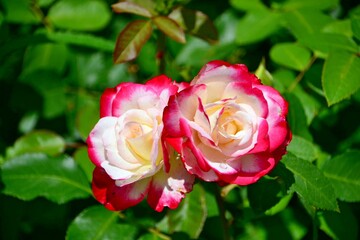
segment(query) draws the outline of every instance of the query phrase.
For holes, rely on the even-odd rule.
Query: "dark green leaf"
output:
[[[285,10],[296,9],[302,9],[304,8],[321,10],[328,9],[334,7],[338,5],[339,0],[315,0],[317,1],[309,0],[288,0],[283,4],[283,8],[287,9]]]
[[[356,240],[358,235],[358,221],[351,208],[347,205],[343,203],[344,204],[340,204],[340,212],[333,212],[327,211],[317,214],[320,222],[320,229],[324,231],[327,235],[333,239],[339,239]]]
[[[92,181],[93,173],[95,166],[90,160],[88,156],[87,148],[86,147],[82,147],[77,149],[73,156],[74,160],[76,161],[83,171],[87,177],[90,183]]]
[[[180,205],[177,209],[170,212],[166,215],[168,225],[168,229],[171,233],[176,232],[184,232],[188,234],[192,238],[197,238],[201,232],[205,222],[207,215],[207,210],[205,200],[205,194],[204,190],[200,184],[195,185],[191,193],[186,196],[182,201]]]
[[[39,23],[41,20],[41,16],[34,11],[34,7],[32,7],[33,3],[29,0],[16,0],[18,1],[10,0],[2,0],[2,3],[4,7],[6,13],[5,17],[6,21],[14,23],[33,24]]]
[[[244,45],[258,42],[266,38],[276,31],[279,27],[279,15],[273,12],[267,11],[258,11],[254,12],[249,12],[237,23],[236,36],[236,43],[240,45]]]
[[[115,239],[134,240],[137,232],[137,228],[134,225],[118,223],[119,216],[119,212],[112,212],[106,209],[102,206],[93,206],[86,209],[79,214],[73,221],[70,225],[67,231],[66,239],[71,240],[81,240],[85,239],[100,240],[110,240]]]
[[[62,31],[52,32],[49,31],[45,32],[38,32],[40,33],[44,33],[47,37],[49,39],[56,42],[67,44],[71,44],[76,46],[87,47],[104,51],[111,52],[113,51],[115,42],[112,41],[107,39],[84,33],[74,32],[60,32]]]
[[[290,108],[289,106],[288,120],[292,133],[296,135],[300,136],[307,140],[311,141],[312,137],[308,129],[307,121],[303,106],[298,98],[298,97],[293,94],[286,94],[285,96],[289,103]]]
[[[313,34],[320,31],[324,26],[332,22],[333,20],[331,17],[319,11],[310,9],[303,9],[297,10],[287,12],[282,15],[285,21],[286,25],[293,34],[297,39],[301,39],[309,34]]]
[[[336,195],[340,200],[353,202],[360,201],[360,151],[350,151],[335,157],[326,161],[323,167],[324,174],[329,180],[333,184],[335,191]]]
[[[72,30],[89,31],[94,31],[99,30],[103,28],[107,25],[110,20],[111,16],[109,8],[105,2],[96,0],[81,1],[75,0],[62,0],[55,3],[50,9],[47,17],[50,22],[55,26],[61,28]]]
[[[348,51],[353,53],[357,53],[358,51],[358,47],[354,41],[352,39],[340,34],[330,33],[314,33],[316,34],[311,34],[303,37],[300,39],[300,43],[303,44],[308,47],[314,51],[319,51],[323,54],[329,54],[329,52],[339,50],[343,50]]]
[[[305,69],[308,65],[310,61],[311,55],[310,51],[294,43],[280,43],[275,45],[274,45],[270,52],[270,56],[273,61],[279,64],[287,67],[293,69],[301,71]]]
[[[316,148],[313,144],[313,143],[299,136],[293,135],[290,143],[287,148],[288,152],[292,153],[293,154],[297,157],[308,161],[312,161],[316,159],[318,156]]]
[[[82,139],[85,141],[88,136],[90,132],[98,121],[99,119],[99,111],[100,107],[98,102],[92,101],[89,99],[87,102],[86,107],[80,108],[77,114],[76,121],[76,127]]]
[[[329,181],[318,168],[307,161],[302,160],[290,154],[286,154],[281,161],[282,161],[289,170],[294,173],[295,182],[292,188],[306,203],[314,207],[314,208],[327,210],[338,211],[338,207],[334,190],[330,182]]]
[[[323,68],[322,77],[322,84],[327,102],[329,106],[338,102],[348,97],[352,94],[356,92],[360,87],[360,57],[355,54],[350,53],[345,51],[337,51],[329,54],[328,58],[326,60]]]
[[[17,197],[23,200],[31,200],[37,197],[43,196],[59,204],[64,203],[73,199],[89,197],[92,193],[88,182],[84,174],[72,158],[67,156],[49,157],[44,154],[36,153],[32,154],[26,154],[7,160],[2,166],[2,177],[5,187],[3,191],[6,194]]]
[[[37,130],[23,136],[16,141],[13,147],[9,148],[7,152],[7,158],[12,158],[21,155],[25,153],[44,153],[53,156],[57,155],[63,152],[65,148],[65,143],[64,139],[60,136],[52,132],[43,130]]]
[[[144,7],[133,2],[123,1],[125,2],[119,2],[115,4],[112,5],[112,9],[117,13],[130,13],[146,17],[150,18],[152,15],[149,10],[148,10]]]
[[[191,34],[204,40],[210,43],[216,43],[218,39],[218,33],[216,28],[211,20],[207,15],[202,12],[188,9],[184,8],[177,8],[169,14],[169,18],[173,19],[176,22],[185,30]]]
[[[356,37],[359,41],[360,39],[360,14],[353,14],[355,15],[351,16],[351,25],[352,31],[354,35],[354,37]]]
[[[140,20],[136,20],[128,24],[124,30],[118,36],[114,52],[114,56],[113,59],[115,63],[121,63],[135,59],[139,53],[142,47],[147,41],[150,38],[152,31],[151,21]]]
[[[154,17],[152,20],[157,27],[168,36],[176,41],[181,42],[179,43],[184,43],[186,42],[185,35],[183,30],[175,21],[168,17],[164,16],[156,16],[158,17]]]
[[[22,74],[25,75],[34,72],[38,70],[50,70],[60,74],[64,71],[67,59],[68,51],[65,45],[61,44],[46,43],[44,44],[40,44],[32,46],[28,48],[24,57],[24,66]]]

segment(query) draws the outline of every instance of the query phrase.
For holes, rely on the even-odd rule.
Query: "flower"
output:
[[[164,123],[163,140],[172,146],[181,156],[187,170],[206,181],[215,181],[243,185],[247,185],[255,182],[270,171],[286,152],[286,148],[292,136],[286,120],[287,110],[287,103],[279,93],[271,87],[263,85],[257,77],[249,72],[246,66],[241,64],[231,64],[221,61],[212,61],[205,65],[190,84],[191,86],[170,97],[169,104],[165,109],[163,119]]]
[[[148,204],[157,211],[162,211],[164,207],[176,208],[186,192],[191,191],[194,179],[186,170],[181,161],[176,160],[176,153],[172,152],[166,158],[169,163],[165,172],[164,165],[161,138],[163,127],[162,117],[164,107],[168,104],[168,98],[184,86],[172,83],[170,79],[163,75],[149,80],[146,84],[122,83],[111,89],[106,89],[101,98],[100,107],[100,119],[91,132],[87,140],[89,157],[96,167],[93,173],[92,187],[95,198],[111,210],[123,210],[139,203],[147,196]]]

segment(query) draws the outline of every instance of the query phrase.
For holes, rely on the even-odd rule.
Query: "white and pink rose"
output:
[[[111,210],[122,210],[137,204],[147,196],[147,200],[150,206],[159,212],[165,207],[176,208],[186,192],[191,191],[194,179],[185,169],[182,163],[176,160],[177,155],[173,152],[170,158],[171,168],[164,170],[163,154],[161,144],[161,136],[163,128],[162,116],[164,107],[167,105],[169,97],[178,91],[179,85],[172,83],[170,79],[163,75],[152,79],[145,84],[123,83],[112,89],[107,89],[101,97],[100,108],[100,119],[91,132],[87,140],[89,157],[96,166],[93,175],[93,192],[97,200]]]
[[[116,88],[106,90],[101,98],[100,119],[90,134],[87,140],[89,157],[96,166],[93,175],[92,187],[96,199],[111,210],[122,210],[137,204],[146,197],[149,205],[157,211],[162,211],[164,207],[176,208],[185,194],[191,191],[196,176],[206,181],[244,185],[252,184],[271,171],[284,154],[291,138],[291,134],[286,119],[288,108],[286,101],[275,89],[261,84],[260,80],[248,71],[245,65],[239,64],[232,65],[222,61],[212,61],[205,65],[191,83],[176,84],[164,75],[156,77],[144,84],[128,83],[119,84]]]
[[[187,171],[206,181],[213,181],[245,185],[253,183],[273,169],[275,165],[285,153],[286,147],[292,137],[286,119],[288,108],[287,103],[276,90],[271,87],[262,85],[258,78],[249,72],[245,65],[239,64],[232,65],[222,61],[212,61],[205,65],[190,84],[191,86],[170,97],[168,105],[165,109],[163,119],[164,123],[163,140],[169,143],[179,153]]]

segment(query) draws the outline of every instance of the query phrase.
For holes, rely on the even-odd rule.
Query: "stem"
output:
[[[298,84],[299,84],[303,77],[306,71],[310,68],[317,58],[316,55],[313,55],[309,63],[305,68],[305,69],[300,72],[297,76],[294,82],[289,86],[288,91],[288,92],[292,92]]]
[[[156,57],[158,61],[158,74],[164,74],[166,69],[165,55],[166,45],[166,37],[164,33],[160,32],[157,41],[157,52]]]
[[[225,210],[224,203],[223,199],[221,195],[221,190],[219,186],[217,185],[215,185],[215,196],[218,207],[220,218],[222,223],[223,231],[223,239],[225,240],[229,240],[231,239],[229,233],[229,225],[225,215]]]

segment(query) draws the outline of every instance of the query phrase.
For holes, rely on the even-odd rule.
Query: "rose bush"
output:
[[[152,79],[145,84],[127,83],[121,83],[115,88],[105,90],[100,103],[100,119],[91,132],[87,140],[89,157],[96,166],[93,175],[92,189],[97,200],[111,210],[122,210],[137,204],[147,196],[147,200],[150,206],[158,211],[162,211],[164,207],[176,208],[186,192],[191,191],[194,178],[185,169],[181,161],[176,160],[176,156],[174,152],[166,158],[170,163],[168,168],[164,169],[163,153],[160,140],[163,128],[162,116],[164,107],[167,105],[169,97],[177,92],[179,88],[183,88],[184,84],[180,85],[172,83],[170,79],[162,75]]]
[[[286,119],[287,111],[287,103],[276,90],[271,87],[263,85],[256,76],[250,73],[245,65],[239,64],[232,65],[221,61],[213,61],[204,66],[196,77],[191,81],[191,86],[170,97],[169,104],[165,109],[163,119],[164,123],[163,140],[173,147],[181,156],[187,170],[206,181],[215,181],[243,185],[247,185],[255,182],[270,171],[285,153],[288,144],[291,138],[291,134]]]

